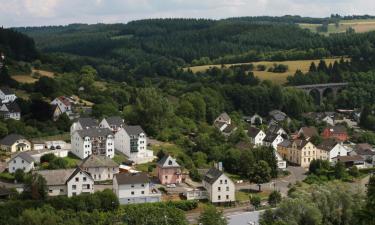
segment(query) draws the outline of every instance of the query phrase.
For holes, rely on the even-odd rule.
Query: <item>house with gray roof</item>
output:
[[[203,186],[207,191],[208,195],[208,199],[213,203],[230,203],[235,202],[235,185],[233,181],[226,175],[220,170],[214,167],[213,167],[206,173],[203,179],[202,184],[203,182]]]
[[[182,177],[181,168],[179,164],[177,163],[176,159],[169,155],[165,155],[157,164],[157,175],[159,179],[160,183],[165,185],[168,184],[174,184],[181,183],[182,181]]]
[[[247,131],[247,135],[249,136],[250,140],[251,143],[256,146],[260,146],[263,145],[263,141],[266,136],[266,135],[262,130],[255,127],[249,127]]]
[[[21,169],[22,170],[26,173],[34,169],[34,159],[26,152],[21,152],[19,153],[14,155],[8,162],[8,169],[9,173],[15,173],[17,169]]]
[[[30,141],[29,141],[21,135],[17,134],[10,134],[0,140],[0,146],[1,150],[2,150],[13,153],[16,152],[28,151],[31,150],[31,145]]]
[[[140,172],[142,173],[124,173],[116,174],[113,179],[113,190],[119,200],[120,204],[131,204],[138,203],[157,202],[161,202],[161,193],[151,183],[147,173]]]
[[[95,155],[92,154],[83,160],[80,165],[80,168],[85,171],[91,174],[91,175],[94,180],[95,181],[99,181],[112,180],[115,174],[119,173],[119,165],[114,161],[110,158],[105,156]]]
[[[125,126],[125,122],[124,121],[121,117],[117,116],[113,116],[111,117],[103,118],[99,125],[102,128],[108,128],[112,130],[115,133]]]
[[[13,102],[2,103],[0,106],[0,117],[4,119],[9,119],[20,120],[21,118],[21,110],[17,103],[13,101]]]
[[[114,157],[115,150],[114,145],[114,137],[113,133],[110,129],[106,128],[101,128],[93,127],[91,128],[83,129],[74,131],[71,135],[71,152],[80,158],[83,159],[87,158],[90,154],[105,156],[110,158]]]
[[[115,133],[115,149],[120,152],[126,155],[129,159],[137,164],[150,162],[155,158],[152,151],[147,149],[147,136],[141,126],[132,126],[126,125]]]
[[[99,122],[92,118],[78,118],[71,126],[70,130],[71,136],[75,131],[80,130],[81,130],[93,128],[99,128]]]
[[[69,197],[85,193],[86,194],[94,193],[94,181],[90,174],[78,167],[74,169],[43,170],[35,171],[35,173],[40,174],[46,181],[48,189],[48,195],[51,196],[67,195]]]
[[[16,99],[17,98],[15,92],[8,87],[1,87],[0,90],[0,97],[1,103],[5,103],[14,102]]]

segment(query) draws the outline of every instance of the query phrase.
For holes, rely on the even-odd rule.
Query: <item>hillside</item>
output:
[[[0,51],[8,57],[17,60],[30,61],[36,59],[38,54],[34,43],[33,39],[19,32],[9,29],[0,28]]]

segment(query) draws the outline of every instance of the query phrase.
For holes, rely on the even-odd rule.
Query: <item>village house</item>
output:
[[[375,151],[374,151],[372,146],[367,143],[359,143],[361,144],[357,144],[354,148],[353,151],[349,152],[350,157],[351,156],[358,155],[362,157],[366,162],[370,163],[374,163],[375,161]]]
[[[251,143],[256,146],[260,146],[263,145],[263,141],[266,136],[266,134],[261,130],[257,128],[253,127],[249,127],[247,131],[247,135],[249,136],[250,140]]]
[[[90,174],[84,171],[79,168],[73,169],[67,169],[49,170],[45,170],[35,171],[35,173],[40,174],[46,180],[46,184],[48,189],[48,196],[54,196],[65,195],[69,197],[78,195],[83,194],[90,194],[94,193],[94,181]]]
[[[17,103],[15,102],[7,102],[9,103],[4,103],[0,105],[0,117],[4,119],[9,119],[20,120],[21,118],[21,110]]]
[[[157,175],[159,180],[161,184],[165,185],[170,184],[177,184],[182,182],[182,176],[181,169],[180,165],[175,161],[177,160],[169,155],[165,155],[157,164]]]
[[[273,110],[269,112],[269,121],[268,125],[270,126],[272,125],[276,125],[280,123],[285,121],[285,122],[289,123],[290,122],[290,118],[283,112],[279,110]]]
[[[286,139],[284,140],[282,141],[284,142],[279,143],[277,147],[277,151],[278,153],[283,159],[288,160],[289,152],[289,150],[292,146],[292,141],[288,140],[290,139]]]
[[[22,170],[26,173],[34,169],[34,159],[26,152],[20,152],[12,157],[8,162],[8,169],[9,173],[15,173],[17,169],[21,169]]]
[[[292,163],[300,166],[304,168],[308,168],[312,160],[317,159],[317,149],[311,142],[301,139],[297,139],[292,142],[291,148],[288,149],[288,153],[287,160]]]
[[[60,158],[67,157],[69,152],[69,150],[67,149],[57,149],[53,150],[45,148],[40,150],[34,150],[26,152],[34,159],[36,163],[40,163],[40,158],[45,155],[47,154],[51,154],[55,155],[55,156]]]
[[[108,128],[112,130],[112,132],[116,133],[117,132],[122,128],[126,126],[125,125],[124,121],[121,117],[117,116],[113,116],[111,117],[105,118],[100,122],[99,127],[104,128]]]
[[[91,118],[78,118],[78,120],[72,124],[70,130],[70,134],[72,135],[75,131],[80,130],[88,129],[93,128],[99,128],[99,124],[98,123],[95,119]]]
[[[325,128],[322,133],[322,137],[326,139],[329,138],[334,138],[342,142],[348,141],[349,137],[345,126],[341,125],[336,125],[334,126],[330,126]]]
[[[1,103],[8,103],[13,102],[15,101],[17,97],[14,91],[12,90],[8,87],[1,87],[0,90],[0,97]]]
[[[280,135],[276,133],[267,133],[264,139],[263,140],[263,145],[268,147],[272,147],[275,150],[277,150],[277,145],[282,142],[283,142],[284,138]]]
[[[317,147],[320,150],[319,153],[320,154],[318,158],[320,159],[327,160],[332,163],[332,159],[338,156],[347,156],[348,154],[348,152],[346,148],[336,140],[331,138],[332,139],[326,139],[321,142]]]
[[[57,121],[58,119],[63,113],[58,105],[52,105],[52,119],[53,121]]]
[[[17,134],[9,134],[1,140],[0,139],[0,144],[1,150],[2,150],[13,153],[16,152],[23,151],[27,151],[31,150],[31,143],[21,135]]]
[[[207,190],[208,194],[208,199],[213,203],[230,203],[235,202],[235,185],[231,179],[227,176],[220,170],[216,168],[211,168],[205,175],[203,179],[203,187]]]
[[[84,171],[88,172],[94,180],[95,181],[99,181],[112,180],[115,174],[119,173],[119,165],[111,159],[105,156],[94,155],[90,155],[82,161],[79,167]]]
[[[119,130],[115,135],[115,149],[120,152],[121,152],[127,156],[129,160],[133,161],[138,164],[142,163],[146,163],[151,161],[155,158],[152,151],[147,149],[147,138],[146,134],[140,126],[125,126]]]
[[[360,156],[358,155],[354,155],[350,156],[339,156],[335,157],[332,159],[332,163],[335,165],[336,163],[340,162],[344,164],[346,168],[349,168],[355,166],[360,169],[365,168],[366,168],[365,160]]]
[[[114,136],[111,130],[107,128],[88,128],[90,129],[76,130],[71,136],[71,152],[81,159],[85,158],[92,154],[97,155],[106,156],[110,158],[114,158],[115,148],[114,142],[115,144]]]
[[[243,117],[244,121],[251,124],[252,125],[261,125],[263,122],[263,118],[257,114],[255,114],[251,116],[245,116]]]
[[[120,204],[146,203],[149,202],[161,202],[161,193],[155,188],[150,184],[150,180],[147,173],[139,172],[141,173],[126,173],[116,174],[113,179],[113,191],[119,199]]]
[[[319,136],[318,130],[314,127],[302,127],[298,132],[298,137],[301,138],[299,137],[304,137],[304,139],[309,140],[313,137],[315,136]]]
[[[286,137],[287,137],[288,134],[287,133],[281,126],[276,125],[272,125],[268,127],[267,133],[281,135],[279,136]]]
[[[229,126],[231,125],[231,119],[228,114],[224,112],[225,113],[220,114],[214,121],[213,126],[220,130],[222,132]]]
[[[336,122],[335,121],[335,112],[317,112],[319,113],[313,112],[309,112],[311,113],[306,113],[302,115],[306,118],[309,118],[316,121],[317,122],[324,122],[329,125],[332,126],[334,126]]]
[[[68,114],[72,113],[72,106],[74,101],[68,97],[64,96],[60,96],[56,98],[51,102],[51,105],[57,105],[62,113],[64,113]]]

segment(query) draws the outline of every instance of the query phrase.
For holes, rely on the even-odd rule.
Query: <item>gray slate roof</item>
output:
[[[229,115],[225,112],[224,112],[218,116],[217,118],[217,120],[220,116],[223,120],[228,121],[231,119]]]
[[[273,110],[269,112],[269,115],[274,119],[279,122],[282,121],[283,121],[289,117],[283,112],[279,110]]]
[[[278,136],[278,134],[271,133],[267,133],[266,136],[263,141],[266,142],[272,143]]]
[[[16,134],[9,134],[0,141],[0,144],[9,146],[14,144],[17,140],[24,139],[25,139],[22,135]]]
[[[203,179],[205,181],[208,183],[212,184],[224,173],[218,169],[213,167],[213,168],[210,169],[205,175]]]
[[[125,124],[122,118],[118,116],[114,116],[106,118],[105,119],[109,125],[114,125],[118,127],[124,126]]]
[[[328,139],[324,139],[321,144],[318,145],[317,148],[322,150],[329,151],[333,149],[338,143],[335,139],[330,138]]]
[[[147,183],[150,181],[148,177],[147,173],[141,172],[139,173],[123,173],[117,174],[116,173],[115,178],[117,181],[118,185],[135,184],[142,184]]]
[[[21,111],[21,110],[17,103],[15,102],[8,102],[10,103],[5,103],[5,105],[8,110],[7,112],[14,113],[20,113]]]
[[[255,127],[250,127],[249,126],[248,131],[247,133],[249,137],[255,138],[256,136],[261,130]]]
[[[170,168],[174,167],[178,167],[179,169],[180,165],[175,161],[177,160],[169,155],[165,155],[157,164],[163,168],[165,168],[170,167]]]
[[[21,152],[17,154],[16,154],[11,158],[9,162],[18,157],[19,157],[26,161],[30,163],[34,162],[34,158],[29,154],[26,152]]]
[[[81,168],[90,168],[105,167],[109,167],[111,168],[120,166],[117,163],[108,157],[104,156],[99,156],[92,154],[91,155],[85,158],[80,165]]]
[[[284,139],[283,142],[282,142],[277,145],[285,148],[287,148],[291,147],[292,143],[289,139]]]
[[[47,185],[65,185],[68,180],[68,179],[73,173],[76,169],[60,169],[56,170],[44,170],[36,171],[36,172],[44,177],[47,183]]]
[[[141,133],[145,133],[142,128],[141,126],[137,125],[135,126],[125,126],[124,128],[128,135],[139,135]]]
[[[87,137],[93,138],[96,137],[104,136],[113,135],[112,131],[108,128],[88,128],[90,129],[79,130],[77,131],[78,133],[82,138]]]
[[[95,119],[91,118],[79,118],[78,121],[81,125],[83,129],[91,128],[96,127],[100,126],[99,125],[97,121]]]

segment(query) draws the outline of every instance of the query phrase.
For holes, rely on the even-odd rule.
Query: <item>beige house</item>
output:
[[[291,146],[291,148],[288,148],[288,153],[287,160],[292,163],[299,165],[302,167],[307,168],[309,167],[310,163],[313,159],[317,159],[317,148],[311,142],[304,140],[296,139],[298,140],[294,140]]]
[[[203,186],[207,191],[209,200],[213,203],[230,203],[235,202],[235,185],[231,179],[227,176],[220,170],[216,168],[211,168],[205,175],[203,179]]]
[[[119,173],[119,165],[111,159],[109,157],[96,155],[91,155],[84,159],[80,165],[80,168],[85,171],[89,173],[95,181],[99,181],[112,180],[115,174]]]
[[[15,134],[10,134],[3,138],[0,142],[0,146],[1,150],[4,150],[12,153],[16,152],[29,151],[31,150],[31,143],[21,135]]]

